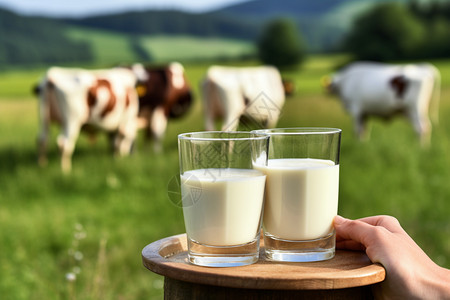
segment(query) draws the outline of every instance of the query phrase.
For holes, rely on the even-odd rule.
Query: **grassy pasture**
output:
[[[162,299],[162,278],[148,271],[142,266],[140,252],[145,245],[161,238],[183,232],[184,228],[181,209],[171,202],[167,195],[167,186],[178,172],[178,162],[176,137],[178,133],[203,129],[202,114],[198,83],[208,64],[185,64],[185,67],[196,96],[195,106],[185,118],[170,123],[164,145],[166,151],[155,155],[140,135],[134,155],[128,158],[114,159],[107,150],[106,139],[101,137],[92,145],[84,135],[80,137],[73,160],[74,171],[68,176],[61,176],[56,147],[54,142],[57,132],[53,127],[53,137],[49,151],[49,165],[45,168],[38,168],[35,158],[35,140],[38,129],[37,102],[29,95],[30,85],[38,75],[38,71],[17,71],[0,74],[0,249],[0,296],[5,299]],[[285,72],[284,76],[294,79],[298,87],[296,94],[287,100],[278,126],[329,126],[343,128],[339,214],[352,218],[378,214],[396,215],[405,228],[432,258],[442,266],[450,268],[450,201],[450,158],[447,154],[449,149],[450,133],[450,61],[435,62],[444,76],[440,106],[440,124],[434,127],[431,148],[421,149],[410,125],[401,118],[387,123],[377,120],[371,121],[372,135],[368,142],[360,142],[353,138],[351,120],[336,99],[322,93],[319,83],[320,77],[330,72],[344,58],[339,56],[316,56],[309,59],[301,70]]]
[[[153,61],[162,62],[172,61],[175,58],[180,61],[188,61],[199,60],[204,61],[218,58],[223,59],[254,53],[253,44],[249,42],[220,38],[208,37],[202,38],[198,37],[177,35],[177,36],[142,35],[136,38],[143,50],[150,56]],[[67,30],[67,35],[71,38],[82,41],[86,41],[92,46],[96,64],[103,65],[132,62],[138,60],[130,45],[130,36],[123,34],[101,30],[89,30],[78,27],[72,27]]]
[[[78,27],[72,27],[68,29],[66,34],[71,38],[77,40],[88,42],[91,46],[93,50],[96,64],[113,64],[125,62],[132,62],[136,60],[129,43],[129,38],[124,34],[100,30],[89,30]]]
[[[200,38],[185,36],[177,36],[173,37],[165,36],[152,36],[142,38],[143,47],[157,60],[162,61],[169,61],[174,57],[182,61],[189,60],[208,60],[220,57],[225,58],[230,57],[234,57],[245,54],[252,53],[255,51],[250,43],[241,41],[222,39],[224,38]],[[179,52],[181,48],[183,52]]]

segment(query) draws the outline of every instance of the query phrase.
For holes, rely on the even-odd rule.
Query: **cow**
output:
[[[151,67],[140,64],[135,64],[130,67],[139,79],[137,87],[139,98],[139,129],[145,129],[147,138],[154,138],[154,150],[159,153],[162,148],[162,142],[167,126],[169,118],[178,118],[184,116],[191,106],[193,98],[191,88],[185,75],[184,69],[181,63],[173,62],[167,65],[159,67],[155,66]]]
[[[285,101],[285,93],[281,76],[279,72],[275,67],[269,66],[241,67],[210,66],[207,71],[205,77],[202,82],[201,86],[205,117],[205,130],[215,130],[215,121],[220,118],[223,118],[221,129],[225,131],[236,131],[240,123],[248,127],[247,129],[263,127],[266,128],[272,128],[276,126],[283,106]]]
[[[361,139],[368,139],[369,133],[366,127],[368,116],[377,116],[387,119],[399,114],[408,117],[423,146],[429,145],[431,134],[431,122],[429,116],[430,103],[434,104],[433,121],[437,121],[439,95],[440,91],[440,72],[432,65],[427,63],[402,65],[368,62],[355,62],[348,65],[334,74],[329,82],[324,84],[328,91],[340,98],[345,109],[353,117],[355,134]]]
[[[38,158],[41,165],[46,164],[46,147],[49,134],[50,122],[60,123],[61,129],[57,139],[57,143],[61,152],[61,168],[64,173],[70,173],[72,166],[71,159],[80,130],[84,126],[89,126],[109,132],[113,135],[113,146],[116,153],[121,156],[129,155],[137,132],[137,119],[139,104],[136,89],[137,78],[131,70],[123,68],[119,68],[99,70],[90,70],[75,68],[50,67],[47,71],[36,90],[39,95],[40,131],[38,138]]]

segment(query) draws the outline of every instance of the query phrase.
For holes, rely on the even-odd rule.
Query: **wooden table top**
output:
[[[295,263],[289,262],[275,262],[266,260],[263,255],[264,247],[263,241],[261,241],[261,254],[258,262],[251,265],[237,267],[217,268],[197,266],[188,262],[187,251],[187,242],[186,233],[161,239],[148,245],[142,250],[142,258],[144,266],[155,273],[178,280],[209,285],[239,288],[254,289],[312,290],[338,289],[370,285],[383,281],[385,277],[385,270],[380,264],[373,264],[363,252],[337,250],[334,259],[318,262]]]

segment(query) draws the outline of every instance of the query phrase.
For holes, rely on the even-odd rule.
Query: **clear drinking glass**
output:
[[[216,267],[223,267],[247,265],[256,262],[259,257],[259,245],[265,183],[266,176],[259,170],[254,169],[255,164],[265,166],[267,162],[269,135],[246,132],[219,132],[200,132],[180,134],[178,138],[180,166],[181,186],[184,219],[188,241],[188,257],[190,262],[197,265]]]
[[[334,216],[337,214],[338,204],[339,176],[339,164],[341,129],[329,128],[282,128],[278,129],[258,130],[251,132],[258,133],[265,133],[270,135],[269,156],[268,164],[255,166],[267,176],[266,182],[264,214],[263,219],[265,254],[267,259],[278,261],[305,262],[326,260],[335,256],[335,233],[332,224]]]

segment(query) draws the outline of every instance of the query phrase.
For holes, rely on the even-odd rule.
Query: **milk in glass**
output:
[[[329,160],[313,159],[269,159],[267,167],[257,167],[267,175],[266,190],[266,197],[264,209],[263,225],[266,232],[278,238],[292,240],[309,240],[324,237],[332,231],[332,220],[337,213],[338,203],[339,167]]]
[[[265,175],[258,170],[246,169],[231,169],[201,169],[184,172],[181,178],[181,188],[183,199],[183,210],[187,235],[196,242],[207,245],[222,246],[245,244],[254,240],[259,230],[264,195]]]

